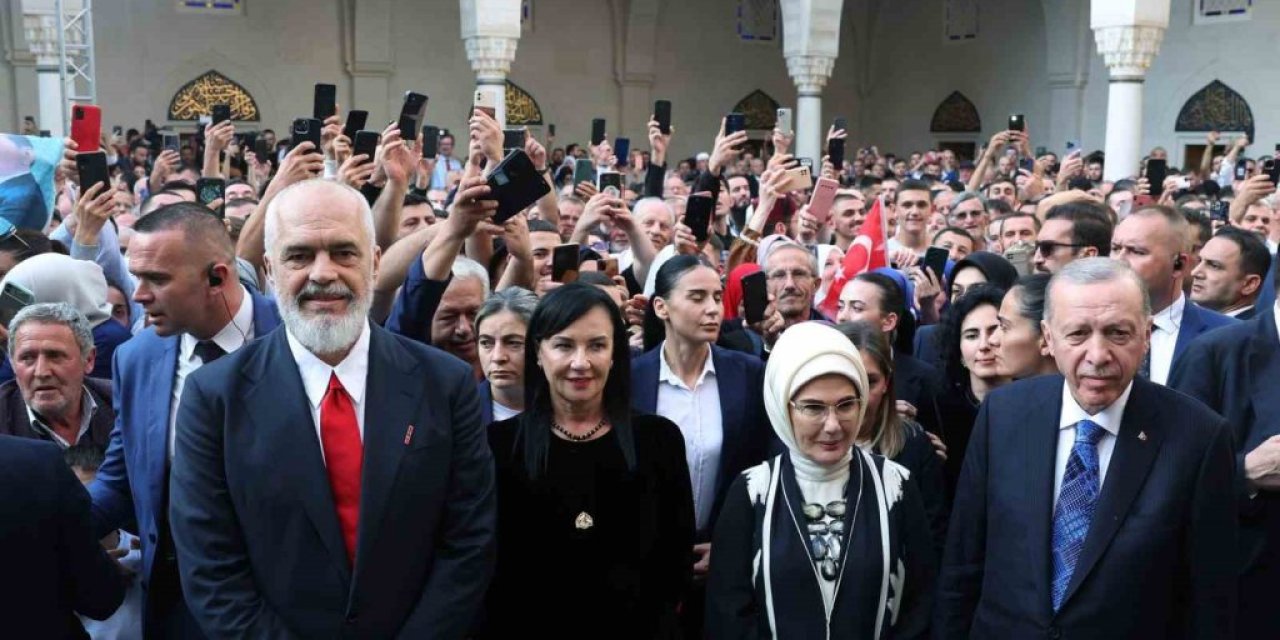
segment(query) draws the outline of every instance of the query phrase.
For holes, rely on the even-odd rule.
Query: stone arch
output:
[[[231,106],[232,120],[257,122],[261,120],[261,114],[255,99],[244,87],[215,70],[209,70],[184,84],[171,98],[167,112],[167,119],[173,121],[196,121],[201,116],[210,114],[213,104],[227,104]]]
[[[744,114],[746,130],[772,130],[776,124],[777,113],[780,103],[775,99],[761,90],[757,89],[738,101],[732,111]]]
[[[1183,132],[1232,131],[1242,131],[1247,133],[1251,140],[1254,136],[1254,120],[1250,106],[1243,96],[1219,80],[1215,79],[1192,95],[1183,105],[1175,122],[1175,131]]]
[[[937,133],[981,133],[981,120],[978,111],[973,103],[959,91],[953,91],[936,108],[931,120],[930,131]]]
[[[508,80],[505,84],[505,101],[506,125],[511,126],[530,126],[543,124],[543,116],[539,105],[532,95],[522,88]]]

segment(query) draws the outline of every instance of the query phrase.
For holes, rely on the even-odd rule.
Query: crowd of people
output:
[[[47,229],[14,228],[0,238],[0,310],[6,291],[26,296],[5,324],[0,413],[0,538],[15,553],[0,602],[6,636],[50,638],[514,638],[1031,638],[1280,638],[1280,621],[1265,602],[1280,578],[1280,336],[1275,293],[1280,220],[1274,156],[1245,157],[1249,141],[1209,135],[1201,165],[1177,169],[1157,147],[1124,180],[1103,180],[1103,153],[1034,153],[1028,130],[999,131],[971,162],[947,149],[888,155],[874,145],[808,160],[792,156],[793,132],[776,128],[755,154],[746,131],[720,131],[704,153],[685,159],[668,156],[674,129],[652,117],[646,146],[617,157],[608,137],[566,146],[503,128],[486,109],[473,110],[466,132],[431,140],[389,124],[372,155],[358,152],[340,113],[324,118],[320,145],[218,121],[178,147],[159,150],[151,129],[104,136],[111,182],[81,185],[73,139],[56,174],[57,206]],[[548,187],[525,211],[497,223],[492,167],[523,153]],[[852,133],[831,126],[826,149],[841,151]],[[710,198],[710,218],[696,216],[694,198]],[[196,188],[213,180],[224,189],[212,200]],[[824,202],[813,182],[836,185]]]

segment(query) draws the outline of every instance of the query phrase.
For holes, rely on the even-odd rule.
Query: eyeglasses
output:
[[[790,406],[798,412],[804,419],[816,422],[825,422],[833,408],[838,420],[850,420],[857,417],[857,412],[861,402],[861,398],[850,398],[833,405],[820,402],[791,402]]]
[[[1047,257],[1060,248],[1081,248],[1087,246],[1083,244],[1069,243],[1061,243],[1053,241],[1037,241],[1035,245],[1037,252],[1042,256]]]

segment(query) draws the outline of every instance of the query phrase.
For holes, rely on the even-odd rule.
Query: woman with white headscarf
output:
[[[108,285],[101,267],[94,262],[74,259],[58,253],[44,253],[24,260],[9,271],[0,283],[0,289],[11,283],[31,294],[33,303],[46,303],[63,302],[71,304],[87,318],[92,328],[96,351],[94,367],[89,376],[110,380],[113,353],[116,347],[131,337],[130,330],[112,318],[113,306],[108,299]],[[0,382],[14,378],[11,366],[6,358],[0,370]]]
[[[764,401],[772,426],[788,451],[744,472],[731,488],[715,530],[708,588],[706,629],[710,638],[917,638],[927,634],[936,567],[928,525],[918,490],[903,467],[853,445],[865,414],[868,383],[860,354],[839,332],[824,323],[808,322],[793,326],[781,335],[765,370]]]

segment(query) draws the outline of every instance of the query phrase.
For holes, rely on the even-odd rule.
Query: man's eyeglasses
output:
[[[1056,251],[1060,248],[1081,248],[1087,246],[1083,244],[1069,243],[1061,243],[1053,241],[1037,241],[1035,245],[1037,251],[1042,257],[1047,257]]]
[[[805,419],[815,422],[825,422],[833,408],[838,420],[850,420],[857,417],[857,412],[861,402],[861,398],[849,398],[834,405],[815,401],[799,402],[792,401],[790,405]]]

